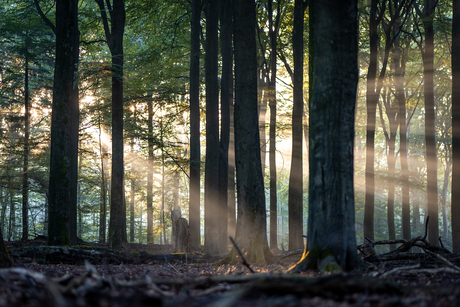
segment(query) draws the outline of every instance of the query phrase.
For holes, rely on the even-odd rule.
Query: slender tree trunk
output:
[[[277,184],[276,161],[276,46],[277,48],[276,39],[276,32],[274,31],[273,20],[273,7],[272,9],[273,0],[268,0],[269,33],[271,49],[270,56],[270,76],[268,92],[269,94],[270,119],[269,136],[269,159],[270,181],[270,247],[273,249],[277,249]]]
[[[395,40],[395,74],[396,100],[398,101],[399,121],[399,129],[400,147],[399,151],[401,168],[401,179],[402,201],[402,231],[403,239],[409,240],[411,239],[410,218],[410,202],[409,179],[408,154],[407,151],[407,133],[406,112],[406,103],[404,87],[405,63],[405,52],[400,50],[399,41]]]
[[[0,188],[1,208],[1,214],[0,219],[1,223],[0,228],[3,235],[5,232],[5,219],[7,206],[7,202],[6,198],[7,196],[8,195],[4,194],[5,190],[3,187],[1,190]]]
[[[15,238],[15,205],[13,199],[13,193],[11,189],[9,189],[9,205],[10,203],[9,212],[9,218],[8,231],[7,240],[10,241]],[[8,186],[12,185],[11,184],[11,180],[9,176],[8,179],[9,183]]]
[[[78,217],[77,232],[75,240],[75,246],[77,243],[77,238],[81,238],[82,234],[83,221],[82,218],[82,212],[80,204],[81,187],[80,182],[79,184],[77,180],[77,194],[76,192],[77,198],[77,205]],[[81,173],[82,167],[82,154],[81,154],[79,155],[78,156],[78,166],[77,173]],[[81,141],[79,141],[80,147],[81,145]]]
[[[72,107],[71,130],[71,149],[72,153],[71,160],[71,189],[70,212],[69,220],[70,224],[70,241],[72,245],[77,245],[77,222],[78,200],[78,157],[79,135],[79,119],[80,115],[79,108],[79,94],[78,81],[74,80],[72,95]],[[75,21],[76,33],[74,37],[74,43],[73,64],[75,68],[75,71],[78,71],[79,55],[79,41],[78,18],[78,8],[76,8],[77,11]]]
[[[399,123],[398,112],[399,105],[395,105],[391,100],[391,91],[385,89],[383,93],[383,103],[385,106],[385,112],[379,102],[379,109],[381,124],[384,129],[385,139],[386,139],[387,157],[388,172],[387,179],[387,219],[389,240],[396,240],[395,227],[395,183],[396,175],[395,171],[396,155],[395,149],[396,147],[396,137]],[[384,111],[388,119],[388,129],[387,131],[383,117]],[[394,250],[396,247],[393,243],[390,247],[390,250]]]
[[[452,163],[451,210],[452,235],[453,251],[455,253],[460,253],[460,0],[453,0],[452,42],[452,159],[453,165]]]
[[[250,263],[263,263],[270,261],[271,253],[268,247],[266,231],[266,220],[265,197],[260,156],[260,145],[257,104],[257,67],[255,31],[256,27],[255,4],[253,0],[235,0],[234,12],[235,80],[235,152],[236,158],[238,215],[235,241],[241,249],[245,251],[246,260]],[[236,249],[233,248],[227,259],[230,263],[238,261]]]
[[[99,241],[105,244],[106,240],[106,225],[107,191],[106,174],[106,170],[108,163],[108,159],[107,146],[102,143],[102,128],[99,116],[99,142],[101,161],[101,203],[100,208],[99,231]]]
[[[218,110],[219,95],[218,84],[218,63],[217,59],[218,51],[218,5],[217,0],[208,0],[206,6],[206,51],[205,62],[206,96],[206,152],[205,175],[205,252],[209,254],[215,254],[220,253],[218,216],[219,218],[218,197],[219,167],[219,133]]]
[[[433,16],[435,12],[435,6],[438,1],[432,0],[424,0],[423,22],[425,33],[425,48],[423,54],[424,78],[425,115],[425,132],[426,152],[427,174],[427,187],[428,215],[430,218],[428,229],[428,240],[430,244],[439,245],[438,239],[439,235],[438,222],[438,206],[437,183],[437,159],[435,133],[435,116],[434,93],[434,39]]]
[[[4,242],[3,235],[3,233],[0,227],[0,267],[3,268],[11,267],[13,266],[13,262],[10,257]]]
[[[75,35],[79,34],[76,26],[77,10],[77,0],[62,0],[56,2],[56,52],[53,97],[51,133],[51,146],[49,192],[48,245],[70,245],[70,223],[69,218],[71,213],[70,208],[72,183],[71,176],[71,171],[76,159],[72,159],[73,153],[71,130],[71,125],[73,113],[72,100],[75,67],[74,61]]]
[[[235,238],[236,226],[236,211],[235,188],[235,150],[234,127],[234,113],[233,96],[230,105],[230,130],[229,149],[229,153],[228,183],[228,235]]]
[[[134,160],[131,165],[131,170],[133,174],[131,181],[131,191],[130,212],[130,242],[134,244],[135,216],[135,211],[134,207],[135,201],[135,187],[136,183],[135,176],[135,165]],[[134,138],[133,136],[131,143],[131,152],[134,156]]]
[[[123,128],[123,36],[125,24],[125,15],[124,0],[113,0],[113,6],[111,16],[111,38],[112,70],[113,74],[112,79],[112,168],[110,216],[109,239],[109,247],[118,250],[122,249],[123,233],[127,229],[122,227],[125,225],[126,211],[123,212],[124,204],[124,185]]]
[[[147,165],[148,169],[147,174],[147,231],[147,244],[153,244],[153,207],[152,203],[153,199],[153,157],[154,159],[153,150],[153,102],[149,100],[148,105],[148,161]]]
[[[377,75],[378,57],[378,33],[377,29],[378,25],[377,18],[377,6],[380,0],[372,0],[369,21],[369,28],[370,54],[367,78],[366,105],[367,109],[367,115],[366,124],[367,128],[366,137],[366,148],[365,181],[366,192],[365,196],[364,217],[364,236],[374,241],[374,211],[375,189],[374,160],[375,127],[376,125],[376,111],[379,94],[375,91]]]
[[[221,42],[222,64],[221,91],[221,131],[220,144],[219,167],[219,184],[218,188],[219,198],[218,202],[219,220],[218,224],[219,228],[219,234],[220,252],[228,252],[227,242],[228,230],[228,182],[229,160],[228,155],[229,151],[230,131],[230,104],[233,103],[233,74],[232,70],[233,64],[232,31],[232,12],[233,0],[226,0],[223,3],[219,12],[221,17]]]
[[[258,94],[259,108],[259,128],[260,140],[261,162],[263,178],[265,178],[266,160],[267,142],[266,137],[266,116],[268,100],[267,87],[267,83],[265,79],[265,69],[261,69],[258,75],[258,90],[259,96]]]
[[[444,242],[447,242],[448,238],[448,227],[447,206],[447,192],[449,183],[449,179],[451,170],[451,158],[449,158],[449,153],[447,153],[446,156],[446,168],[444,172],[444,177],[442,190],[441,197],[442,212],[443,224],[443,238]]]
[[[190,163],[189,212],[190,248],[193,250],[199,250],[201,246],[200,229],[200,169],[201,165],[200,148],[200,115],[199,100],[200,82],[199,77],[200,67],[199,63],[200,57],[200,30],[201,0],[192,0],[191,36],[190,74]]]
[[[303,151],[302,141],[303,129],[303,49],[304,48],[303,39],[304,13],[304,5],[303,0],[295,0],[294,18],[293,41],[294,71],[294,95],[292,121],[292,154],[289,184],[289,250],[303,249],[303,193],[303,167],[302,163]]]
[[[160,122],[161,136],[161,160],[162,176],[161,197],[161,205],[160,218],[160,222],[163,238],[164,245],[165,244],[167,244],[166,235],[165,214],[165,167],[164,146],[163,131],[163,127],[162,118]]]
[[[28,195],[29,189],[28,176],[29,154],[29,141],[30,119],[30,110],[29,87],[29,59],[28,50],[26,50],[25,66],[24,99],[25,108],[24,119],[25,123],[24,130],[23,170],[22,183],[22,240],[27,240],[29,235],[28,218]]]
[[[389,236],[389,240],[396,240],[395,225],[395,178],[395,164],[396,160],[395,153],[396,131],[391,131],[390,138],[388,142],[388,153],[387,157],[388,169],[388,195],[387,212],[388,226]],[[393,250],[397,247],[393,244],[390,245],[390,250]]]

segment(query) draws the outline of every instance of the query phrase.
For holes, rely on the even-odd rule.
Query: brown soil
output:
[[[66,264],[62,263],[42,264],[28,260],[15,259],[16,268],[0,270],[0,306],[137,306],[246,306],[250,307],[293,306],[456,306],[460,304],[460,269],[455,268],[460,264],[460,255],[445,255],[447,262],[433,255],[421,254],[402,255],[398,258],[370,260],[367,268],[352,273],[330,275],[315,271],[298,274],[283,274],[290,266],[300,259],[300,253],[283,253],[277,252],[276,263],[263,266],[251,266],[257,273],[252,275],[245,266],[214,265],[218,257],[207,257],[198,253],[180,261],[168,261],[137,264],[89,264]],[[171,253],[170,246],[133,244],[125,244],[125,251],[144,251],[149,253],[166,255]],[[45,246],[45,240],[32,240],[23,242],[6,242],[9,250],[26,246]],[[86,247],[107,248],[104,244],[81,243]]]

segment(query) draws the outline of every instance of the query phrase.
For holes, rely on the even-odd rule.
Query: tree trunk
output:
[[[13,192],[10,188],[8,192],[9,192],[9,205],[10,203],[9,212],[9,220],[8,229],[7,240],[10,241],[15,239],[15,231],[16,233],[15,226],[15,205],[13,199]],[[8,175],[8,186],[10,187],[11,185],[11,179]]]
[[[78,162],[72,158],[73,152],[71,129],[71,125],[73,113],[72,99],[75,67],[74,60],[75,37],[78,33],[75,20],[77,16],[77,0],[62,0],[56,2],[56,52],[53,95],[51,134],[51,145],[49,191],[48,245],[70,245],[70,224],[69,217],[70,213],[71,189],[75,187],[71,186],[71,175],[72,163]]]
[[[303,151],[303,144],[302,140],[303,130],[303,58],[304,54],[303,50],[304,46],[303,41],[304,11],[304,5],[303,0],[295,0],[294,18],[293,41],[294,73],[294,89],[292,123],[292,154],[290,175],[289,182],[289,250],[303,249],[304,245],[303,241],[303,167],[302,163]]]
[[[428,240],[430,244],[439,245],[438,239],[439,235],[438,222],[438,206],[437,183],[437,159],[435,133],[435,116],[434,93],[434,36],[433,19],[435,12],[435,6],[438,1],[432,0],[424,0],[423,22],[425,33],[425,46],[423,54],[424,78],[425,115],[425,132],[426,152],[427,174],[427,188],[428,214],[430,221],[428,228]]]
[[[29,87],[29,56],[27,46],[26,47],[25,67],[24,98],[25,109],[24,116],[24,142],[23,159],[22,194],[22,240],[27,240],[29,235],[28,220],[28,195],[29,189],[28,176],[29,154],[29,141],[30,119],[30,110]]]
[[[390,127],[391,132],[390,134],[390,138],[388,141],[388,153],[387,157],[388,169],[388,191],[387,216],[388,224],[389,240],[396,240],[395,225],[395,212],[394,208],[395,200],[395,165],[396,159],[395,152],[396,134],[397,124],[395,131]],[[392,244],[390,246],[390,250],[394,250],[396,247],[396,245]],[[390,126],[395,124],[390,124]]]
[[[407,151],[407,127],[408,123],[406,123],[406,103],[404,86],[405,64],[405,56],[404,51],[400,51],[399,40],[395,40],[395,55],[395,76],[396,98],[398,102],[399,120],[399,127],[400,148],[399,152],[400,156],[401,172],[402,207],[402,231],[403,239],[409,240],[411,239],[410,218],[410,202],[409,179],[408,154]]]
[[[454,0],[453,3],[452,39],[452,157],[453,165],[452,163],[451,210],[452,235],[453,251],[455,253],[460,253],[460,0]]]
[[[6,248],[3,237],[3,233],[0,227],[0,268],[5,268],[14,266],[13,265],[13,263]]]
[[[243,251],[248,262],[262,264],[270,261],[271,253],[268,247],[266,231],[266,215],[264,186],[261,166],[257,103],[257,66],[255,33],[256,25],[255,4],[253,0],[235,0],[234,12],[235,84],[235,151],[236,159],[238,214],[236,236],[235,240],[239,247]],[[226,260],[230,262],[237,262],[237,253],[234,247]]]
[[[79,108],[79,97],[78,78],[74,82],[72,94],[72,107],[71,130],[71,150],[72,154],[71,159],[71,187],[70,210],[69,220],[70,232],[70,239],[71,245],[77,245],[77,222],[78,200],[78,161],[79,131],[79,119],[80,115]],[[78,71],[79,55],[79,42],[78,17],[78,8],[75,19],[76,34],[74,36],[74,44],[73,63],[76,72]]]
[[[199,100],[200,82],[199,78],[200,67],[199,63],[200,57],[200,28],[201,4],[201,0],[192,0],[191,36],[190,74],[190,165],[189,210],[190,246],[192,250],[199,250],[201,246],[200,231],[200,169],[201,165],[200,148],[200,111]]]
[[[135,202],[135,187],[136,183],[135,176],[135,165],[134,160],[131,165],[131,170],[133,174],[131,181],[131,191],[130,212],[130,242],[134,244],[135,216],[135,210],[134,206]],[[131,142],[131,152],[134,156],[134,136]]]
[[[230,105],[230,130],[229,147],[228,162],[229,166],[228,171],[228,235],[234,237],[235,237],[236,227],[236,211],[235,188],[235,152],[234,129],[234,114],[233,93],[232,98]]]
[[[269,190],[270,188],[270,247],[273,249],[277,249],[277,184],[276,161],[276,46],[277,48],[276,39],[276,32],[274,31],[273,18],[273,10],[272,8],[273,0],[268,0],[268,11],[269,33],[271,49],[270,56],[270,76],[268,90],[269,98],[270,116],[269,139],[269,161],[270,183]]]
[[[100,208],[99,231],[99,241],[105,244],[106,240],[106,220],[107,196],[106,169],[108,164],[108,160],[107,145],[102,143],[102,128],[100,120],[100,113],[99,116],[99,141],[101,160],[101,203]]]
[[[230,123],[230,104],[233,103],[233,71],[232,73],[233,61],[232,34],[232,10],[233,0],[227,0],[222,3],[219,13],[221,17],[221,42],[222,64],[221,91],[221,131],[220,144],[219,167],[218,204],[219,218],[218,225],[220,249],[223,253],[229,251],[227,246],[228,238],[228,183],[229,161]]]
[[[5,221],[7,205],[7,196],[5,193],[4,195],[5,189],[3,188],[0,189],[1,193],[0,196],[1,202],[0,200],[1,206],[1,210],[0,223],[1,221],[0,229],[3,235],[4,232],[5,234]]]
[[[259,128],[260,140],[261,162],[262,172],[263,178],[265,178],[266,164],[267,145],[266,134],[266,116],[268,100],[268,95],[266,90],[261,91],[262,95],[260,100],[259,115]],[[266,82],[262,81],[261,87],[266,88]]]
[[[367,79],[366,104],[367,110],[366,127],[367,125],[366,139],[365,189],[364,223],[363,224],[364,237],[374,240],[374,212],[375,190],[374,157],[374,147],[377,103],[379,98],[379,93],[375,92],[378,62],[378,38],[377,6],[380,0],[372,0],[369,21],[369,32],[370,52]]]
[[[333,255],[333,263],[338,264],[342,270],[352,270],[360,264],[356,250],[354,194],[353,187],[353,164],[354,118],[358,77],[357,57],[358,53],[357,35],[358,31],[357,12],[357,0],[335,0],[333,1],[311,1],[310,6],[310,111],[310,162],[308,236],[307,248],[303,258],[293,269],[295,271],[318,267],[318,261]]]
[[[444,172],[444,177],[442,190],[441,199],[442,210],[443,226],[443,238],[444,242],[447,242],[448,238],[448,228],[447,207],[447,193],[449,182],[449,178],[451,170],[451,158],[449,158],[449,152],[447,152],[446,155],[446,168]],[[450,149],[447,150],[450,151]]]
[[[123,233],[127,231],[123,226],[127,211],[123,212],[124,193],[124,185],[123,128],[123,37],[125,22],[125,15],[124,0],[114,0],[111,15],[111,44],[110,48],[112,56],[112,157],[111,201],[110,208],[109,246],[109,247],[118,250],[122,249]]]
[[[208,0],[206,7],[206,44],[205,67],[206,91],[206,151],[205,174],[205,252],[208,254],[215,254],[220,253],[219,218],[218,194],[219,172],[219,158],[220,154],[219,147],[219,131],[218,110],[219,96],[218,73],[218,5],[217,0]]]
[[[381,123],[384,131],[387,156],[388,173],[387,174],[387,219],[389,240],[396,240],[395,227],[395,184],[396,176],[395,172],[396,154],[395,150],[396,142],[396,138],[399,120],[397,111],[399,106],[392,103],[391,91],[385,88],[382,95],[385,111],[383,111],[382,104],[378,103]],[[389,120],[388,129],[386,128],[383,116],[384,112]],[[394,250],[396,247],[395,243],[390,245],[390,250]],[[392,65],[392,66],[394,70],[394,65]]]
[[[153,199],[153,158],[154,160],[153,150],[153,102],[149,100],[148,105],[148,161],[147,165],[148,169],[147,174],[147,201],[146,199],[147,207],[147,244],[153,244],[153,207],[152,203]]]

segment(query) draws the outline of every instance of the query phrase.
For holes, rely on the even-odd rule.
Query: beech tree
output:
[[[428,214],[431,218],[428,228],[428,239],[431,245],[439,245],[438,239],[439,235],[438,215],[437,174],[437,158],[435,134],[436,134],[435,125],[434,79],[434,29],[433,22],[437,1],[433,0],[423,0],[423,9],[419,8],[418,2],[414,2],[418,14],[423,23],[425,44],[423,50],[421,47],[424,71],[424,89],[425,111],[425,133],[426,153],[427,175],[427,192]]]
[[[304,244],[302,234],[303,236],[303,167],[302,163],[303,151],[302,147],[303,123],[303,110],[304,106],[303,99],[303,71],[304,41],[303,37],[304,21],[304,14],[308,1],[300,0],[295,1],[293,36],[292,37],[293,42],[294,64],[293,80],[294,86],[293,111],[292,120],[292,158],[289,182],[289,249],[294,250],[303,248]]]
[[[200,28],[201,0],[192,0],[191,37],[190,68],[189,83],[190,81],[190,174],[189,213],[190,241],[190,247],[193,249],[199,249],[201,245],[200,240],[200,151],[200,108],[199,103],[200,79]]]
[[[235,0],[234,11],[234,45],[235,79],[235,152],[237,187],[237,198],[238,214],[235,241],[239,247],[246,255],[247,262],[262,264],[271,260],[272,255],[268,245],[266,230],[266,216],[264,186],[261,165],[257,102],[257,77],[255,4],[254,0]],[[237,252],[235,246],[225,261],[231,263],[236,261]]]
[[[219,197],[218,201],[219,207],[219,236],[220,250],[225,252],[228,251],[227,243],[228,225],[231,220],[235,218],[234,207],[234,201],[230,213],[228,206],[230,194],[233,193],[234,199],[234,188],[229,190],[229,182],[234,184],[233,175],[234,171],[234,167],[229,165],[229,157],[231,121],[231,113],[234,109],[229,106],[233,105],[233,63],[232,32],[233,21],[232,11],[233,0],[226,0],[220,3],[219,12],[221,28],[220,36],[221,40],[222,67],[221,90],[221,128],[220,145],[219,168]]]
[[[219,121],[218,117],[219,95],[218,72],[218,5],[217,0],[209,0],[206,4],[206,44],[205,67],[206,91],[206,151],[205,174],[205,252],[211,254],[215,254],[220,252],[219,239],[219,213],[218,196],[220,148],[219,141]]]
[[[104,28],[106,38],[112,57],[112,170],[110,206],[109,237],[109,246],[114,249],[121,249],[123,240],[126,235],[126,231],[125,227],[126,221],[126,213],[124,199],[124,172],[123,113],[123,37],[125,25],[125,13],[124,0],[114,0],[111,4],[109,0],[105,3],[101,0],[95,0],[99,7]],[[110,13],[108,18],[106,11]]]
[[[452,167],[452,200],[451,202],[452,206],[451,210],[452,232],[453,253],[459,253],[460,251],[460,177],[460,0],[454,0],[453,3],[452,39],[452,158],[453,162]]]
[[[74,116],[72,102],[75,66],[74,61],[75,36],[78,35],[77,24],[77,0],[61,0],[56,2],[56,53],[53,92],[51,135],[51,147],[49,189],[48,245],[70,245],[70,213],[71,191],[73,187],[71,183],[71,158],[73,154],[73,147],[71,143],[71,118]]]
[[[332,1],[313,1],[309,3],[310,15],[310,152],[309,210],[308,219],[308,243],[302,259],[292,270],[297,271],[316,268],[320,260],[333,257],[329,262],[338,264],[342,270],[352,270],[358,266],[359,260],[356,248],[356,241],[354,219],[353,160],[355,108],[358,77],[358,41],[357,0],[334,0]]]

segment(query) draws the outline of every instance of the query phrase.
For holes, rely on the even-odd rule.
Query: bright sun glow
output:
[[[96,100],[94,96],[90,95],[88,95],[84,97],[81,100],[81,104],[85,106],[92,106],[94,104],[95,100]]]

